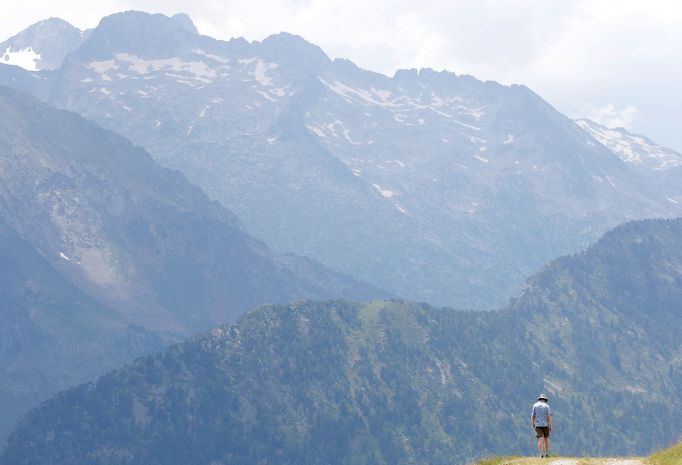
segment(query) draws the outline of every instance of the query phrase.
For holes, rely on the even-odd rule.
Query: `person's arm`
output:
[[[548,426],[550,432],[552,429],[552,419],[553,417],[551,413],[548,416]]]
[[[531,423],[533,429],[535,426],[535,414],[533,412],[531,419]]]

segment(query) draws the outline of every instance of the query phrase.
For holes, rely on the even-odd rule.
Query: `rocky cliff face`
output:
[[[553,451],[570,456],[646,453],[673,440],[682,427],[679,417],[682,345],[680,340],[682,284],[682,220],[634,222],[611,232],[582,254],[556,260],[529,281],[522,296],[507,309],[494,312],[462,312],[399,301],[356,304],[338,301],[262,307],[246,314],[236,325],[224,326],[89,383],[64,392],[24,418],[0,460],[2,464],[46,463],[61,464],[281,463],[286,464],[350,463],[387,464],[418,463],[466,463],[473,457],[494,453],[517,454],[533,452],[533,440],[529,426],[529,408],[539,391],[549,392],[555,415]]]
[[[620,158],[634,171],[651,183],[657,184],[669,202],[679,206],[682,202],[682,155],[676,151],[658,144],[647,137],[630,132],[623,128],[609,128],[588,120],[578,120],[577,124]]]

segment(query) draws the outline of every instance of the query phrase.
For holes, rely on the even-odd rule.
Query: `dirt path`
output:
[[[647,465],[640,459],[609,459],[605,461],[604,465]]]
[[[548,459],[536,458],[523,458],[521,459],[512,460],[506,465],[648,465],[648,462],[639,458],[552,458]]]
[[[619,465],[645,465],[647,464],[640,459],[624,458],[606,458],[602,459],[551,459],[547,461],[547,465]]]

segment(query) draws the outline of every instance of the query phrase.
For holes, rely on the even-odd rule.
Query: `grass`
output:
[[[656,453],[649,457],[649,461],[650,461],[652,465],[682,465],[682,442],[675,446]]]
[[[484,459],[481,459],[474,464],[477,465],[546,465],[554,460],[564,459],[564,457],[555,456],[550,456],[548,459],[536,457],[506,456],[502,457],[492,457]],[[583,464],[583,459],[577,459],[580,460],[579,465],[593,465],[590,459],[584,459],[585,461]],[[574,460],[571,457],[570,460]]]
[[[493,457],[477,461],[474,465],[544,465],[551,463],[551,459],[557,459],[560,457],[550,457],[549,459],[545,459],[537,457],[504,456],[506,457]]]
[[[476,465],[510,465],[520,458],[518,457],[492,457],[494,458],[483,459],[477,462],[476,461]]]

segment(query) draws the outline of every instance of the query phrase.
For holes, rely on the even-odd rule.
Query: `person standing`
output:
[[[540,454],[540,457],[546,457],[549,455],[550,445],[550,433],[552,429],[552,411],[545,394],[541,394],[538,398],[538,401],[533,405],[531,421],[532,421],[532,425],[535,430],[538,443],[538,450]]]

